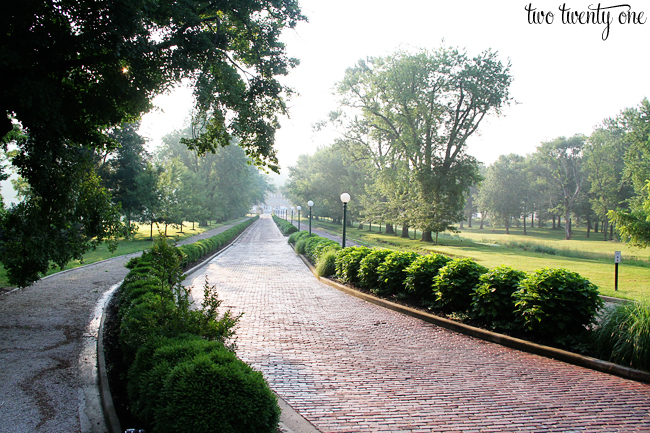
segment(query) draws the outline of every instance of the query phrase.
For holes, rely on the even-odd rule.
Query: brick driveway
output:
[[[192,276],[199,292],[206,275],[218,288],[223,305],[245,313],[238,331],[238,353],[241,358],[263,372],[271,387],[288,403],[323,432],[431,432],[550,431],[561,432],[584,431],[650,431],[650,386],[521,352],[452,332],[365,302],[319,282],[295,254],[270,218],[263,217],[225,253],[215,259],[201,273]]]

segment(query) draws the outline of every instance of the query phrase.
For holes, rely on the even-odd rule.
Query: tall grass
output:
[[[599,356],[612,362],[650,372],[650,301],[646,300],[627,304],[620,304],[606,311],[602,319],[600,327],[596,329],[595,334],[596,349]]]

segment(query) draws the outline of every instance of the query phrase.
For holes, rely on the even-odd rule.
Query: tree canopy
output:
[[[12,162],[17,172],[29,185],[30,193],[20,205],[7,211],[0,240],[0,259],[8,269],[10,281],[24,286],[46,271],[50,263],[63,264],[71,258],[79,258],[94,242],[120,233],[119,211],[111,206],[110,196],[94,180],[93,153],[109,151],[117,145],[108,132],[125,121],[132,121],[151,108],[152,98],[187,79],[193,87],[196,101],[195,118],[199,132],[187,138],[186,144],[202,154],[230,144],[234,136],[255,164],[277,170],[277,160],[273,146],[278,114],[285,112],[285,99],[291,92],[276,79],[298,63],[288,56],[279,38],[283,29],[291,28],[304,19],[295,0],[248,0],[235,2],[188,0],[64,0],[60,1],[29,0],[5,4],[0,19],[0,63],[5,83],[0,89],[0,132],[5,148],[10,142],[18,148]],[[98,221],[92,229],[87,224],[91,221]]]

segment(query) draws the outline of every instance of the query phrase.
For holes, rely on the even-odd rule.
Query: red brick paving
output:
[[[200,290],[206,274],[218,288],[220,298],[236,312],[244,312],[238,332],[238,355],[263,373],[270,385],[286,402],[323,432],[493,432],[516,431],[552,432],[596,431],[617,432],[650,431],[650,386],[474,339],[365,302],[318,282],[297,256],[269,218],[262,218],[228,250],[218,257],[194,281]]]

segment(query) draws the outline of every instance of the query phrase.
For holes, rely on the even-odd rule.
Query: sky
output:
[[[593,0],[542,1],[482,0],[402,0],[398,2],[379,0],[300,0],[299,5],[310,21],[285,32],[283,38],[290,56],[300,59],[300,65],[280,81],[299,93],[289,101],[289,117],[282,117],[275,145],[284,178],[300,154],[312,154],[319,148],[332,143],[332,133],[314,132],[313,125],[325,119],[328,113],[337,107],[333,87],[344,77],[345,69],[370,56],[386,56],[398,50],[436,49],[441,46],[458,47],[472,56],[490,48],[498,53],[503,63],[511,62],[511,73],[514,79],[509,91],[515,102],[505,109],[501,116],[484,119],[477,134],[468,139],[468,152],[488,166],[502,154],[515,153],[522,155],[533,153],[541,142],[579,133],[587,135],[605,118],[616,116],[623,109],[636,106],[646,97],[650,97],[650,57],[647,50],[650,42],[650,0],[626,0],[629,7],[622,7],[620,0],[598,3]],[[145,115],[140,132],[151,139],[154,148],[163,135],[183,126],[192,103],[191,93],[186,89],[179,89],[171,94],[158,97],[154,102],[162,109]],[[575,12],[583,12],[601,6],[599,17],[612,23],[564,23]],[[530,24],[527,7],[535,12],[554,13],[552,23]],[[621,24],[620,20],[628,18],[627,12],[633,12],[641,22]]]

